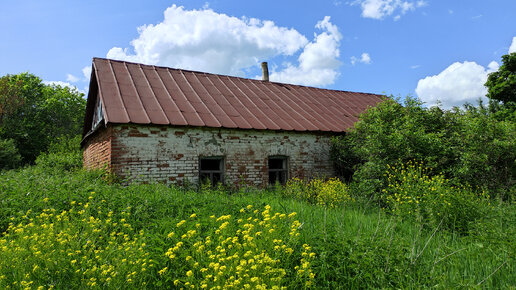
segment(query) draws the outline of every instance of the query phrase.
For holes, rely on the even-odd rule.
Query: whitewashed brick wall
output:
[[[225,180],[227,184],[237,184],[243,181],[249,185],[264,186],[268,184],[268,160],[269,156],[279,155],[288,156],[289,177],[309,178],[314,176],[329,177],[335,175],[329,153],[330,147],[330,135],[318,133],[250,130],[238,130],[188,127],[160,127],[133,125],[112,125],[112,147],[111,166],[115,173],[130,180],[152,181],[183,184],[187,178],[188,182],[198,183],[199,157],[223,156],[225,161]]]

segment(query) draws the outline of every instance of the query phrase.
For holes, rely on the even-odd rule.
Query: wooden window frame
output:
[[[97,95],[97,102],[94,111],[92,122],[92,130],[96,129],[103,120],[104,119],[103,114],[102,102],[99,95],[98,97]]]
[[[280,184],[285,185],[289,177],[289,160],[288,156],[276,155],[274,156],[269,156],[268,159],[268,169],[269,185],[274,185],[278,180]],[[270,166],[271,160],[281,160],[282,162],[282,168],[272,168],[271,170]],[[276,175],[274,179],[270,179],[271,175],[272,174]],[[283,181],[281,177],[281,176],[283,172]]]
[[[199,157],[199,162],[198,166],[199,170],[199,184],[203,183],[204,177],[203,179],[203,175],[209,175],[207,176],[210,181],[212,186],[214,186],[219,182],[223,184],[225,183],[225,173],[224,175],[225,167],[225,160],[224,156],[201,156],[203,157]],[[203,162],[203,160],[218,160],[219,162],[219,168],[217,169],[204,169],[202,168]],[[214,176],[216,175],[219,174],[220,176],[219,180],[216,182]]]

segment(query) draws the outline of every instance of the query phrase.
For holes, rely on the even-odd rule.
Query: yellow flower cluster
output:
[[[431,177],[429,175],[430,168],[425,168],[421,162],[410,161],[406,164],[402,164],[395,166],[388,165],[388,170],[385,174],[388,182],[387,188],[382,190],[383,198],[394,213],[414,215],[420,214],[421,210],[421,206],[431,198],[438,196],[439,200],[443,202],[442,206],[449,206],[450,204],[445,195],[441,190],[446,181],[443,175],[438,175]]]
[[[319,205],[333,208],[341,204],[352,201],[354,200],[350,195],[349,187],[337,178],[331,178],[327,180],[317,179],[313,179],[308,182],[297,178],[292,178],[287,183],[284,192],[286,196],[294,197]]]
[[[455,215],[457,211],[463,211],[463,209],[457,209],[454,207],[464,207],[464,203],[474,203],[483,199],[489,199],[489,196],[483,191],[479,194],[475,194],[472,190],[463,186],[459,187],[452,186],[449,181],[441,174],[430,176],[430,169],[425,167],[419,162],[410,161],[406,164],[402,164],[395,166],[388,166],[388,171],[384,174],[387,178],[388,184],[386,188],[382,189],[382,198],[393,213],[400,215],[408,216],[421,217],[427,220],[437,220],[438,222],[444,218],[443,215]]]
[[[304,282],[307,287],[311,285],[315,276],[311,269],[311,261],[316,257],[308,245],[304,245],[300,260],[295,261],[299,232],[302,225],[295,217],[295,213],[287,214],[271,213],[271,207],[267,205],[263,210],[255,209],[250,205],[240,210],[239,216],[223,215],[218,217],[210,216],[207,228],[212,228],[211,234],[203,235],[197,229],[196,216],[192,215],[188,221],[180,222],[174,231],[167,235],[172,245],[164,254],[169,260],[169,265],[161,270],[159,274],[164,274],[169,268],[182,269],[171,274],[176,287],[212,289],[286,289],[282,282],[287,273],[285,266],[297,263],[296,272],[298,278]]]
[[[30,210],[23,216],[21,221],[15,224],[13,219],[4,235],[0,240],[0,288],[18,287],[29,288],[41,286],[45,289],[54,287],[53,281],[59,281],[65,285],[99,287],[124,287],[129,283],[135,283],[139,275],[149,271],[154,267],[154,263],[149,257],[143,235],[143,231],[136,233],[123,217],[118,220],[114,218],[112,212],[102,212],[101,205],[93,209],[94,195],[93,191],[87,203],[83,204],[72,201],[70,210],[58,212],[54,209],[46,209],[37,215],[32,214]],[[129,212],[122,212],[122,216],[129,217]],[[97,218],[89,213],[94,212]]]

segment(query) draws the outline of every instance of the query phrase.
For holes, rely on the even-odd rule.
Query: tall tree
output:
[[[502,56],[502,64],[498,71],[489,74],[488,79],[485,85],[488,89],[488,93],[487,95],[490,99],[502,102],[504,104],[512,103],[516,103],[516,52],[505,55]]]
[[[32,163],[40,153],[46,151],[51,142],[60,137],[71,137],[80,134],[86,102],[82,94],[75,89],[53,85],[45,85],[39,77],[28,73],[23,73],[16,75],[7,75],[0,78],[0,139],[13,139],[23,163]]]

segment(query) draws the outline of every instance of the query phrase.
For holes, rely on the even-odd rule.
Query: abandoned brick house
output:
[[[187,180],[194,183],[207,178],[213,183],[220,181],[229,184],[244,183],[261,186],[277,182],[283,183],[290,177],[308,178],[315,176],[333,176],[334,172],[330,154],[330,136],[342,134],[351,128],[361,112],[381,101],[383,96],[371,94],[332,90],[278,83],[268,81],[268,72],[264,69],[264,80],[256,80],[118,61],[94,57],[81,145],[83,149],[84,166],[88,168],[108,168],[117,175],[128,180],[151,181],[181,184]]]

